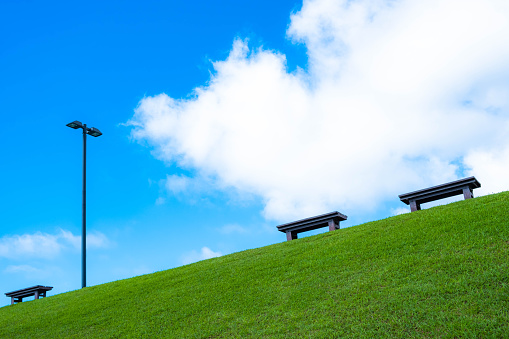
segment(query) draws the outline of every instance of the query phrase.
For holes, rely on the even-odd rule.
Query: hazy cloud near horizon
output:
[[[53,258],[59,255],[63,250],[70,249],[77,250],[81,249],[81,235],[75,235],[71,232],[66,230],[61,229],[56,234],[52,234],[37,232],[32,234],[12,235],[7,235],[0,238],[0,257],[14,259],[37,258]],[[86,235],[87,244],[87,248],[103,248],[109,246],[110,242],[106,236],[100,232],[95,231]],[[22,269],[26,271],[28,266],[14,266],[18,271]]]
[[[197,177],[169,176],[167,184],[169,192],[177,193],[192,187],[235,191],[261,197],[265,203],[264,216],[268,219],[285,221],[333,210],[354,212],[373,211],[406,191],[437,184],[463,176],[475,175],[483,185],[477,194],[496,192],[509,189],[509,113],[509,4],[506,0],[354,1],[313,0],[304,2],[300,11],[291,15],[287,35],[293,42],[306,44],[310,68],[288,73],[284,54],[261,47],[250,49],[246,40],[236,38],[227,60],[213,62],[213,72],[208,84],[195,89],[192,98],[176,99],[164,94],[142,99],[129,123],[133,126],[132,135],[137,141],[148,141],[159,159],[195,171]]]
[[[200,251],[193,250],[182,255],[181,260],[182,264],[185,265],[199,261],[209,259],[216,257],[222,256],[222,252],[215,252],[209,248],[207,247],[202,247]]]

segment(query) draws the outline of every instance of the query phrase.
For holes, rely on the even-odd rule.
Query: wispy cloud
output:
[[[6,273],[30,273],[30,274],[34,273],[38,273],[42,271],[42,270],[29,265],[10,265],[6,267],[4,271]]]
[[[408,208],[403,207],[398,207],[400,208],[391,209],[392,215],[399,215],[407,213],[410,213],[410,209],[407,207]]]
[[[200,251],[199,252],[195,250],[189,252],[183,255],[181,261],[183,265],[186,265],[191,263],[216,257],[222,256],[222,252],[215,252],[210,249],[211,248],[206,247],[202,247]]]
[[[26,258],[53,258],[57,256],[65,249],[77,249],[81,248],[81,236],[72,234],[72,232],[61,229],[57,234],[51,234],[39,232],[30,234],[3,236],[0,240],[0,257],[13,259]],[[110,243],[107,237],[103,234],[99,232],[93,232],[87,235],[87,248],[98,248],[107,247]]]
[[[243,234],[247,233],[250,231],[248,229],[237,224],[227,224],[229,225],[225,225],[219,228],[219,231],[224,234],[234,234],[232,233]]]
[[[130,123],[133,137],[154,147],[157,157],[193,170],[194,178],[172,176],[168,178],[168,190],[176,194],[189,189],[191,181],[208,182],[213,189],[232,189],[262,197],[265,218],[284,221],[338,209],[350,215],[380,208],[385,202],[397,200],[397,194],[455,179],[461,174],[476,175],[483,185],[478,194],[509,189],[509,181],[504,174],[509,171],[509,46],[506,42],[509,35],[509,3],[505,0],[404,0],[400,1],[370,0],[346,1],[306,0],[300,11],[292,15],[287,34],[292,41],[306,45],[310,69],[288,73],[284,54],[261,48],[249,49],[247,41],[236,39],[227,60],[212,63],[214,71],[207,85],[195,89],[191,99],[175,99],[163,94],[141,100]]]
[[[191,185],[194,183],[189,177],[181,175],[168,175],[166,181],[165,180],[165,185],[168,191],[175,193],[173,194],[178,194],[189,190]]]
[[[163,197],[158,197],[155,202],[155,204],[159,206],[159,205],[163,205],[166,201],[167,200]]]
[[[87,249],[92,248],[101,248],[108,247],[110,243],[107,237],[103,233],[96,231],[87,233],[86,239],[86,245]],[[74,248],[79,249],[81,248],[81,239],[82,239],[81,235],[73,235],[70,231],[62,230],[61,229],[59,237],[63,240],[63,244],[67,243],[71,244]]]

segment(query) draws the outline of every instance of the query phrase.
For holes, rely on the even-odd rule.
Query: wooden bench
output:
[[[287,241],[297,239],[297,235],[298,233],[312,230],[328,226],[330,231],[332,231],[340,228],[339,225],[340,221],[347,220],[347,216],[336,211],[325,214],[292,222],[284,224],[277,226],[278,230],[285,233],[287,237]]]
[[[470,177],[420,190],[400,195],[399,196],[401,201],[410,206],[412,212],[419,210],[421,210],[421,204],[457,195],[462,194],[464,195],[464,199],[468,199],[473,198],[473,189],[481,187],[481,185],[474,176]]]
[[[11,304],[22,302],[22,299],[26,297],[35,296],[35,299],[39,299],[41,297],[46,297],[46,292],[51,290],[53,287],[37,285],[32,287],[27,288],[18,290],[12,292],[6,293],[4,294],[8,297],[11,297]]]

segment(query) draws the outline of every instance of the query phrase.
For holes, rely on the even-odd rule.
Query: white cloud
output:
[[[222,256],[222,252],[215,252],[210,249],[211,248],[206,247],[202,247],[199,253],[195,250],[189,252],[183,255],[181,261],[183,265],[186,265],[195,262],[212,258]]]
[[[403,207],[399,207],[391,210],[393,216],[394,215],[399,215],[403,214],[410,213],[410,209],[407,207],[408,208]]]
[[[177,100],[163,94],[141,100],[130,122],[134,139],[153,145],[157,158],[194,170],[196,177],[168,176],[168,188],[174,194],[189,190],[192,182],[211,182],[209,189],[232,189],[260,196],[265,203],[264,214],[266,218],[285,221],[333,210],[357,214],[383,206],[383,202],[397,200],[398,194],[456,179],[462,166],[478,177],[486,190],[509,189],[509,182],[497,179],[509,169],[509,112],[509,43],[509,3],[505,0],[403,0],[399,1],[361,0],[356,1],[304,0],[302,10],[292,15],[287,34],[292,41],[304,43],[308,50],[310,69],[287,73],[285,55],[260,48],[250,50],[246,41],[236,39],[228,59],[213,63],[214,72],[208,85],[195,89],[193,98]]]
[[[59,255],[66,248],[81,249],[81,236],[74,235],[69,231],[61,229],[57,234],[52,234],[37,232],[33,234],[29,234],[6,236],[0,237],[0,257],[14,259],[31,257],[38,258],[53,258]],[[99,232],[93,232],[87,235],[87,248],[97,248],[106,247],[110,244],[108,238],[103,234]]]
[[[61,250],[61,246],[58,242],[58,236],[38,232],[34,234],[29,234],[0,237],[0,256],[8,258],[16,258],[20,256],[38,256],[47,258],[57,256]]]
[[[468,174],[475,175],[481,183],[482,186],[473,193],[476,195],[480,195],[494,193],[502,191],[509,190],[509,128],[508,131],[508,140],[502,143],[500,148],[481,150],[472,150],[465,159],[465,163],[469,168]]]
[[[101,248],[108,247],[110,243],[108,239],[105,235],[100,232],[96,231],[87,232],[86,239],[86,245],[87,249],[92,248]],[[76,249],[81,249],[81,235],[74,235],[69,231],[64,230],[60,230],[60,234],[57,236],[62,240],[61,244],[65,246],[66,242]]]

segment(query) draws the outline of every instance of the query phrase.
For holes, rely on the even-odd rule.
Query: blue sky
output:
[[[80,288],[81,182],[82,140],[80,132],[64,126],[75,119],[101,130],[104,135],[87,141],[87,226],[89,238],[87,281],[89,286],[183,265],[194,261],[285,241],[285,235],[276,231],[276,224],[335,210],[350,216],[344,227],[401,213],[408,208],[397,199],[398,194],[474,174],[483,185],[476,195],[509,190],[509,61],[509,8],[505,0],[473,1],[364,1],[316,0],[312,1],[215,1],[73,2],[1,1],[0,11],[0,89],[2,126],[0,160],[0,289],[1,293],[38,284],[55,286],[50,295]]]

